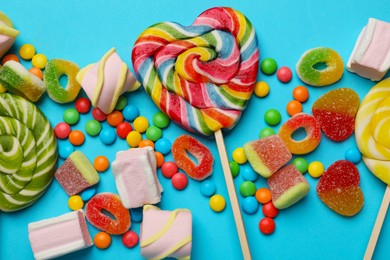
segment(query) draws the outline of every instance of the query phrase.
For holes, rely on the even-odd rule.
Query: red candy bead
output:
[[[78,112],[82,114],[88,113],[91,107],[91,103],[89,99],[81,97],[82,98],[78,98],[75,103],[75,107]]]
[[[274,232],[275,228],[275,223],[273,219],[266,217],[259,222],[259,228],[262,233],[266,235],[272,234]]]
[[[178,166],[173,162],[164,162],[161,168],[162,175],[167,178],[172,178],[174,174],[178,173]]]
[[[122,242],[126,247],[131,248],[132,248],[138,244],[139,238],[136,232],[129,230],[131,231],[127,231],[124,235],[123,233],[122,240]]]
[[[132,126],[128,123],[126,122],[122,122],[117,125],[116,130],[118,136],[123,139],[126,139],[127,135],[133,130]]]
[[[262,210],[263,214],[267,217],[271,218],[275,218],[278,214],[278,210],[271,201],[263,205]]]
[[[285,66],[282,66],[277,72],[277,76],[278,80],[284,83],[286,83],[290,81],[292,77],[292,73],[291,69]]]
[[[105,121],[107,117],[107,115],[98,108],[97,107],[92,110],[92,115],[94,119],[100,122]]]
[[[71,128],[67,123],[63,122],[59,122],[54,129],[54,132],[57,138],[60,139],[64,139],[68,138],[69,135],[71,131]]]
[[[178,190],[182,190],[186,188],[188,184],[188,179],[186,175],[182,173],[177,173],[172,176],[171,182],[174,188]]]

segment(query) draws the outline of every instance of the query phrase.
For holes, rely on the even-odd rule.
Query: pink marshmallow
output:
[[[156,160],[153,148],[149,147],[142,148],[136,148],[125,151],[117,152],[116,159],[112,164],[112,169],[115,179],[116,185],[121,201],[126,208],[135,208],[143,206],[146,204],[155,204],[161,201],[161,194],[163,189],[157,177],[156,172],[157,167]]]

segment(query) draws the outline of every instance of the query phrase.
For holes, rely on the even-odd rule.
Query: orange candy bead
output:
[[[33,67],[28,70],[31,74],[32,74],[36,76],[42,80],[43,79],[43,75],[42,70],[36,67]]]
[[[105,232],[100,232],[96,234],[94,238],[94,243],[97,248],[101,249],[105,249],[109,247],[111,243],[111,236]]]
[[[149,146],[153,148],[154,148],[155,145],[153,141],[146,139],[145,140],[141,140],[138,146],[140,148],[146,147]]]
[[[94,160],[94,165],[95,169],[99,172],[103,172],[107,170],[109,166],[109,161],[107,157],[103,156],[97,156]]]
[[[260,188],[256,191],[255,196],[257,201],[262,204],[265,204],[271,201],[272,197],[271,192],[268,188]]]
[[[120,123],[124,121],[124,118],[121,112],[116,110],[111,113],[107,115],[107,121],[111,126],[115,127],[120,124]]]
[[[13,54],[8,54],[4,56],[2,60],[2,64],[4,65],[7,61],[14,60],[12,61],[20,62],[20,60],[17,55]]]
[[[69,135],[69,139],[70,143],[76,146],[79,146],[83,144],[85,140],[85,136],[84,136],[83,132],[82,132],[78,130],[73,130]]]
[[[303,103],[307,101],[309,97],[309,93],[307,88],[303,86],[297,86],[293,91],[293,98],[298,101]]]
[[[292,116],[298,113],[301,113],[303,109],[302,106],[302,105],[299,101],[295,100],[293,100],[289,102],[286,107],[287,113],[291,116]]]
[[[157,163],[157,167],[159,168],[163,165],[164,161],[164,157],[162,153],[161,152],[157,152],[156,150],[155,155]]]

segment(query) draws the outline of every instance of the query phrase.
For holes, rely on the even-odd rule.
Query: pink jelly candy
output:
[[[364,201],[364,197],[362,191],[359,186],[360,181],[360,177],[358,169],[353,163],[346,160],[339,160],[334,163],[325,171],[317,185],[317,193],[321,200],[330,208],[341,215],[348,216],[352,216],[358,213],[362,208]]]
[[[282,140],[278,135],[272,135],[262,138],[246,143],[243,148],[246,156],[253,169],[262,176],[266,178],[270,177],[274,173],[283,166],[293,157]]]
[[[315,101],[312,108],[313,115],[319,122],[322,130],[327,137],[334,141],[342,141],[348,138],[354,132],[355,116],[359,107],[360,101],[359,97],[356,92],[348,88],[340,88],[328,92]]]
[[[300,200],[308,194],[310,187],[307,181],[295,166],[293,164],[284,167],[271,176],[268,180],[268,185],[270,189],[272,197],[272,201],[275,207],[279,209],[283,209],[288,207],[294,204]]]

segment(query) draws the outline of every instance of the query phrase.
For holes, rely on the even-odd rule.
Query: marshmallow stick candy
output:
[[[390,201],[390,131],[390,77],[376,84],[368,93],[359,108],[355,121],[355,133],[357,144],[363,156],[363,161],[368,168],[374,175],[387,184],[386,190],[382,202],[365,254],[364,259],[371,259],[374,252],[379,235]]]
[[[164,22],[153,25],[144,31],[137,40],[132,52],[132,60],[137,77],[154,103],[178,125],[189,131],[206,135],[215,135],[230,199],[242,249],[245,260],[251,257],[235,189],[229,166],[221,129],[234,127],[251,97],[256,80],[258,69],[259,53],[255,31],[250,22],[244,15],[234,9],[222,7],[217,7],[206,10],[197,18],[191,26],[184,26],[171,22]]]

